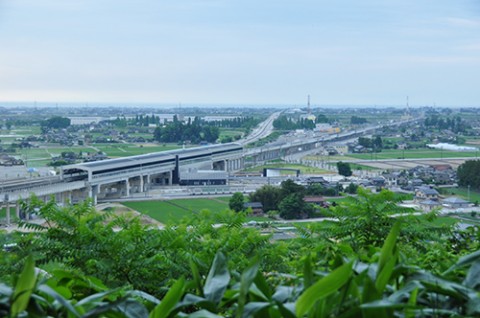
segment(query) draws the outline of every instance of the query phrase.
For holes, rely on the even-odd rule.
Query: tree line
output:
[[[427,116],[424,121],[424,125],[427,127],[435,128],[439,130],[443,130],[448,129],[455,133],[462,133],[466,132],[466,130],[471,128],[464,120],[463,121],[459,115],[453,118],[448,117],[444,118],[436,114],[432,114]]]
[[[57,129],[66,128],[70,126],[72,121],[68,118],[59,116],[55,116],[53,117],[43,121],[41,121],[40,126],[41,124],[41,129],[42,133],[44,133],[52,129]]]
[[[198,117],[195,117],[193,121],[189,118],[185,124],[177,119],[175,115],[172,122],[160,127],[156,127],[154,131],[154,139],[159,142],[184,142],[188,141],[192,143],[199,143],[203,141],[213,143],[219,138],[219,128],[214,126],[205,125]]]
[[[275,129],[282,130],[308,129],[314,129],[315,127],[315,123],[313,120],[305,118],[301,118],[297,120],[295,120],[285,115],[282,115],[273,121],[273,126]]]

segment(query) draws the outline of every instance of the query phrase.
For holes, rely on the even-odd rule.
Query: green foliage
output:
[[[258,189],[254,192],[249,194],[249,202],[261,202],[263,206],[263,211],[267,212],[271,210],[278,210],[278,204],[281,198],[281,189],[277,187],[270,185],[265,185]]]
[[[448,117],[444,118],[438,114],[431,114],[426,117],[423,124],[427,127],[435,128],[439,130],[445,130],[447,129],[452,131],[457,134],[466,132],[466,130],[472,127],[458,116],[452,118]]]
[[[283,275],[261,271],[260,259],[255,259],[240,273],[229,269],[229,261],[225,254],[217,252],[206,276],[199,274],[199,263],[195,260],[189,261],[192,279],[177,278],[171,285],[158,285],[157,289],[164,289],[162,296],[158,298],[142,291],[129,288],[112,289],[106,288],[98,280],[66,271],[54,271],[36,280],[32,258],[27,261],[14,289],[7,285],[0,285],[0,314],[5,317],[126,317],[130,318],[185,317],[256,317],[261,318],[289,317],[478,317],[480,309],[477,305],[480,301],[480,252],[475,252],[463,257],[445,273],[436,275],[418,268],[406,266],[399,257],[398,240],[401,234],[401,222],[395,222],[385,240],[383,246],[366,261],[350,258],[337,257],[327,264],[313,267],[309,256],[303,260],[303,274],[299,276],[294,273]],[[29,290],[25,294],[19,290]]]
[[[190,118],[186,124],[178,120],[175,115],[173,122],[165,125],[161,127],[157,127],[154,132],[154,139],[160,142],[181,142],[190,141],[193,143],[198,143],[202,141],[210,142],[211,143],[216,142],[219,136],[219,128],[214,126],[210,126],[204,123],[197,117],[191,122]]]
[[[402,196],[397,196],[391,191],[383,190],[379,193],[374,194],[360,186],[357,197],[349,197],[338,205],[331,208],[334,216],[339,219],[338,226],[332,228],[329,234],[338,239],[349,243],[355,251],[365,250],[372,246],[381,246],[383,243],[396,219],[403,221],[406,223],[402,231],[402,240],[409,242],[409,245],[418,248],[425,249],[425,241],[439,238],[442,233],[446,233],[448,229],[441,226],[436,226],[426,220],[412,214],[413,210],[410,208],[405,208],[398,205],[402,200]],[[435,218],[434,214],[431,218]]]
[[[244,209],[244,196],[241,192],[237,192],[233,194],[229,201],[229,208],[234,211],[237,212],[243,211]]]
[[[306,191],[304,187],[295,183],[293,180],[289,179],[282,182],[279,188],[277,187],[269,185],[265,185],[253,193],[252,192],[249,196],[251,202],[261,202],[263,206],[263,210],[266,212],[278,210],[281,217],[286,219],[305,218],[311,216],[315,210],[309,205],[305,204],[304,197]]]
[[[239,270],[248,266],[248,258],[257,255],[262,256],[262,269],[267,270],[277,270],[286,269],[286,265],[279,260],[287,253],[268,243],[269,236],[263,236],[255,228],[244,228],[245,214],[228,211],[213,214],[207,211],[202,211],[184,223],[180,222],[174,227],[167,227],[160,231],[141,224],[138,218],[126,218],[113,215],[109,212],[100,214],[91,206],[90,202],[67,208],[58,207],[52,200],[44,204],[31,197],[32,204],[39,208],[39,213],[45,220],[45,224],[22,223],[23,228],[36,231],[22,236],[18,243],[18,257],[22,259],[29,255],[34,255],[36,261],[39,266],[47,268],[55,263],[64,268],[73,268],[86,275],[94,275],[112,287],[119,287],[127,284],[135,288],[157,295],[162,292],[157,286],[164,284],[175,278],[182,276],[189,278],[191,274],[189,265],[192,260],[198,262],[201,273],[205,272],[208,263],[219,249],[228,256],[233,269]],[[12,260],[5,259],[1,262],[7,272]],[[212,226],[215,224],[223,224],[223,226]]]
[[[282,218],[287,219],[301,219],[309,217],[313,212],[313,208],[305,203],[303,197],[302,193],[293,193],[289,194],[280,201],[279,206],[279,214]]]
[[[367,123],[367,119],[362,117],[356,116],[351,116],[350,123],[353,125],[365,124]]]
[[[470,186],[476,189],[480,189],[480,160],[468,160],[459,166],[457,170],[458,184],[464,187]]]
[[[352,175],[352,171],[349,163],[345,163],[341,161],[340,161],[338,162],[337,163],[337,169],[339,174],[343,176],[347,177]]]
[[[42,130],[55,129],[66,128],[71,125],[71,120],[68,118],[63,117],[59,116],[56,116],[41,122],[41,126]]]
[[[312,129],[315,128],[315,124],[313,120],[304,118],[301,118],[297,120],[291,118],[286,116],[287,115],[282,115],[273,121],[273,126],[275,129],[282,130],[308,129]]]
[[[359,187],[357,187],[359,186],[353,183],[350,183],[346,189],[345,190],[347,193],[352,194],[358,193],[357,192]]]
[[[246,214],[227,211],[220,213],[202,211],[184,222],[161,230],[143,225],[135,218],[116,217],[110,213],[98,213],[89,202],[69,208],[60,208],[52,201],[43,203],[34,197],[21,208],[27,212],[37,208],[46,222],[41,225],[23,223],[24,228],[36,231],[28,233],[1,234],[1,244],[16,242],[15,248],[1,253],[0,266],[2,280],[8,284],[0,284],[0,317],[75,317],[346,317],[408,317],[479,316],[480,274],[479,232],[476,226],[462,232],[437,226],[435,213],[416,217],[411,210],[397,206],[402,198],[388,191],[373,194],[360,187],[357,197],[348,198],[332,210],[340,220],[304,224],[297,227],[298,238],[285,242],[274,241],[254,228],[243,226]],[[304,191],[294,183],[288,182],[276,189],[291,198],[299,199]],[[33,259],[41,274],[35,275]],[[287,205],[285,197],[279,205]],[[12,276],[4,275],[7,270]]]

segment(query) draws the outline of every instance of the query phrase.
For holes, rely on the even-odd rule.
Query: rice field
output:
[[[124,202],[122,204],[141,213],[145,214],[162,223],[176,223],[185,217],[191,216],[205,209],[214,213],[218,213],[228,209],[228,201],[224,198],[217,200],[217,198],[201,198],[197,199],[179,199],[160,201],[146,201]]]

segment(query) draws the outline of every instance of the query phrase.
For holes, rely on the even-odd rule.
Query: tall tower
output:
[[[308,93],[307,98],[307,116],[308,118],[311,114],[310,98],[310,96]]]
[[[316,116],[312,115],[311,110],[310,99],[310,95],[307,95],[307,119],[309,119],[313,121],[314,123],[316,119]]]
[[[409,96],[407,96],[406,99],[406,105],[405,116],[408,120],[409,119],[411,118],[411,114],[409,104]]]

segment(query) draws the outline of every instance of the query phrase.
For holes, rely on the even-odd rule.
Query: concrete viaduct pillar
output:
[[[125,193],[127,197],[130,196],[130,185],[129,180],[128,178],[124,180],[125,182]]]
[[[11,221],[10,209],[9,198],[8,194],[5,194],[4,201],[4,203],[6,211],[6,224],[9,225],[10,225]]]
[[[97,203],[97,198],[99,187],[99,185],[90,185],[88,188],[88,197],[90,197],[91,198],[94,205],[98,204]]]
[[[16,215],[17,219],[20,219],[20,202],[17,200],[15,207],[16,209]]]

